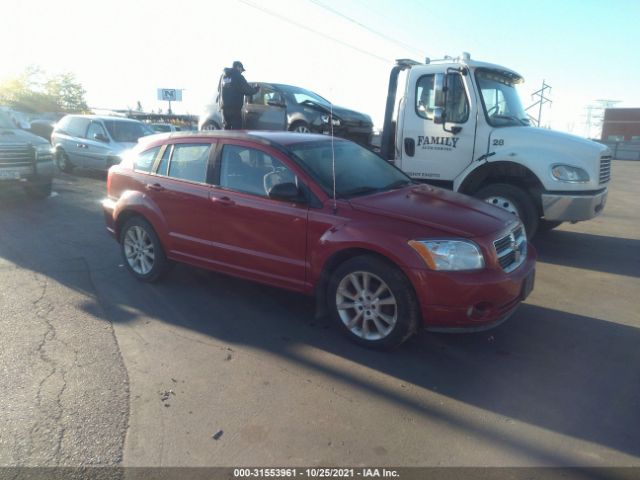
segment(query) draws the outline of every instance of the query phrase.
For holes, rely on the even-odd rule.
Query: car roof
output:
[[[301,143],[331,141],[331,137],[326,135],[307,133],[299,133],[279,131],[242,131],[216,130],[214,131],[204,131],[198,132],[186,131],[182,131],[162,133],[141,138],[138,142],[147,141],[154,141],[162,139],[195,138],[230,139],[239,139],[252,141],[273,146],[288,146]],[[343,142],[347,140],[334,137],[334,142]]]
[[[110,120],[121,121],[134,122],[138,123],[140,121],[138,120],[126,117],[114,116],[107,115],[79,114],[70,114],[65,117],[87,118],[93,120]]]

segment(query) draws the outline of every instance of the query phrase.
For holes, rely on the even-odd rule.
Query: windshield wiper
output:
[[[341,192],[341,196],[348,197],[363,195],[371,193],[375,193],[381,191],[382,189],[376,187],[366,186],[359,187],[343,192]]]
[[[391,190],[403,187],[415,183],[412,181],[407,179],[403,179],[391,183],[391,184],[387,185],[382,189],[384,190]]]
[[[510,115],[500,114],[495,114],[497,115],[492,115],[491,118],[504,119],[516,121],[518,123],[522,125],[528,125],[528,122],[524,123],[523,119],[520,119],[514,116]]]

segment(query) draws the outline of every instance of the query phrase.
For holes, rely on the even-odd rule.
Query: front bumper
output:
[[[484,330],[495,327],[510,317],[520,304],[532,290],[535,276],[536,252],[529,244],[526,261],[512,272],[508,273],[500,270],[489,269],[476,272],[436,272],[429,270],[412,270],[411,275],[421,309],[424,328],[431,331],[455,332]],[[438,303],[432,303],[436,298]]]
[[[542,193],[542,203],[544,219],[550,221],[570,221],[574,222],[588,220],[597,216],[602,212],[606,203],[608,192],[607,187],[603,190],[580,195],[567,193],[563,194]]]
[[[52,161],[50,162],[41,162],[36,164],[35,169],[33,165],[28,165],[14,166],[10,164],[5,164],[0,167],[0,182],[5,183],[5,182],[35,184],[46,184],[51,183],[54,175],[54,165]]]

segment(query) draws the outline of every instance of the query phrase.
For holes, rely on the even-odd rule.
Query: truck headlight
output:
[[[34,147],[35,148],[36,162],[52,161],[53,159],[52,147],[48,144],[39,144]]]
[[[471,242],[459,240],[411,240],[408,243],[421,257],[432,270],[450,271],[475,270],[484,268],[485,265],[483,256],[477,246]]]
[[[552,177],[557,180],[565,182],[578,183],[589,182],[589,176],[587,172],[583,169],[578,167],[567,165],[560,164],[552,165],[551,171]]]
[[[328,124],[329,122],[330,116],[328,115],[322,115],[321,118],[322,123],[324,124]],[[332,121],[332,125],[335,126],[339,126],[342,124],[341,123],[340,119],[333,117]]]

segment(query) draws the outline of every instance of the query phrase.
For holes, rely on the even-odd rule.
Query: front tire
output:
[[[496,183],[497,184],[491,184],[479,190],[474,196],[511,213],[518,217],[523,223],[528,239],[531,239],[535,234],[538,228],[539,220],[533,201],[527,192],[513,185]]]
[[[128,220],[122,229],[120,237],[121,252],[127,269],[139,280],[151,283],[157,281],[167,270],[168,262],[158,237],[152,226],[142,217],[137,216]]]
[[[402,272],[392,264],[373,256],[366,255],[349,259],[337,268],[330,278],[328,289],[328,308],[339,327],[351,340],[365,347],[386,350],[396,348],[417,331],[420,315],[417,301],[411,284]]]
[[[69,159],[67,154],[62,150],[58,150],[56,153],[56,165],[61,172],[70,173],[75,167],[75,165],[71,163]]]

